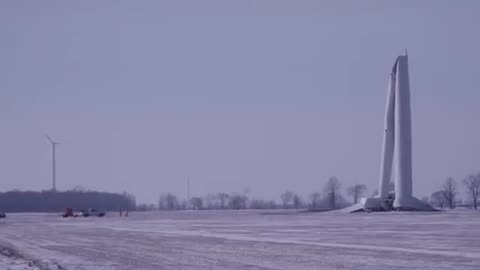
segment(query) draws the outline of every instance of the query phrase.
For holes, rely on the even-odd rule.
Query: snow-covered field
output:
[[[265,211],[195,211],[130,213],[129,218],[120,218],[117,213],[110,213],[104,218],[62,218],[54,214],[9,214],[7,218],[0,221],[0,269],[202,269],[420,269],[480,269],[480,212],[459,210],[433,213],[376,213],[364,214],[271,212]]]

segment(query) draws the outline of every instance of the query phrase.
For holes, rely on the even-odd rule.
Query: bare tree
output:
[[[162,194],[161,194],[159,199],[158,208],[161,210],[174,210],[179,208],[179,204],[178,200],[176,196],[170,193],[164,193]]]
[[[274,209],[278,208],[276,203],[272,200],[268,201],[263,199],[254,198],[249,201],[249,209]]]
[[[320,202],[321,198],[321,194],[319,192],[315,192],[310,195],[311,205],[312,209],[315,209],[319,207]]]
[[[204,196],[204,207],[206,207],[208,209],[215,209],[219,208],[219,206],[218,197],[214,194],[206,194],[208,195]]]
[[[325,186],[324,190],[327,196],[330,208],[332,209],[336,209],[337,207],[337,202],[339,201],[340,197],[340,192],[341,184],[337,177],[330,177],[326,185]]]
[[[280,195],[281,201],[282,199],[283,208],[286,209],[288,208],[290,203],[293,199],[294,195],[294,193],[290,191],[286,191]]]
[[[233,209],[241,209],[242,202],[241,201],[241,196],[237,194],[234,193],[229,196],[228,207],[228,208]]]
[[[354,202],[354,204],[356,204],[361,196],[367,191],[367,189],[366,185],[362,184],[355,184],[347,189],[347,193],[353,198]]]
[[[473,207],[475,209],[477,209],[478,205],[478,198],[480,190],[480,173],[475,175],[471,175],[467,177],[463,181],[468,193],[471,195]]]
[[[443,197],[444,195],[445,200],[449,207],[451,209],[455,208],[455,202],[457,194],[457,184],[455,180],[451,177],[450,177],[446,179],[442,189]]]
[[[241,194],[242,198],[242,207],[243,209],[247,209],[247,204],[249,200],[249,196],[251,191],[250,188],[246,187],[247,188],[244,188],[242,196]]]
[[[223,197],[228,198],[228,205],[230,209],[246,209],[248,205],[247,204],[247,203],[249,199],[249,192],[250,192],[248,188],[245,188],[243,192],[241,193],[235,193]]]
[[[167,203],[166,201],[167,193],[163,193],[165,194],[161,194],[159,198],[158,205],[158,209],[161,210],[166,210],[167,208]]]
[[[298,194],[294,194],[292,199],[294,208],[297,209],[302,208],[303,204],[303,202],[301,198]]]
[[[217,197],[220,203],[220,207],[221,209],[225,209],[229,196],[228,194],[224,193],[219,193],[218,192]]]
[[[168,194],[167,199],[167,206],[169,210],[173,210],[178,209],[179,205],[178,200],[176,196],[172,194]]]
[[[431,199],[431,204],[437,206],[441,208],[444,208],[445,206],[445,198],[443,192],[444,191],[437,191],[431,194],[431,196],[430,201]]]
[[[203,209],[203,199],[200,197],[192,197],[191,200],[191,204],[193,208],[194,209],[199,210]]]
[[[186,199],[182,199],[179,206],[179,209],[184,210],[188,209],[187,208],[187,201]]]

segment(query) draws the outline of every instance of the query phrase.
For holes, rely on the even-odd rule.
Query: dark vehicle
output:
[[[107,214],[103,211],[101,211],[94,209],[89,209],[85,210],[82,210],[80,211],[82,216],[85,217],[93,216],[102,217],[106,215]]]
[[[89,217],[90,215],[89,211],[87,210],[82,210],[84,209],[80,210],[79,209],[80,215],[80,216],[85,217]]]
[[[6,214],[2,212],[0,212],[0,218],[6,218]]]

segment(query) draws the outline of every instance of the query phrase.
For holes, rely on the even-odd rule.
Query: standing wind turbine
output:
[[[47,134],[46,136],[47,138],[50,142],[52,146],[52,191],[55,192],[56,192],[56,161],[55,157],[56,149],[56,145],[61,143],[53,141]]]

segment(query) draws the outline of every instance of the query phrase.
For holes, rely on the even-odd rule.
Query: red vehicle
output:
[[[66,218],[67,217],[75,217],[74,212],[72,208],[65,208],[65,210],[63,214],[62,213],[62,217]]]

